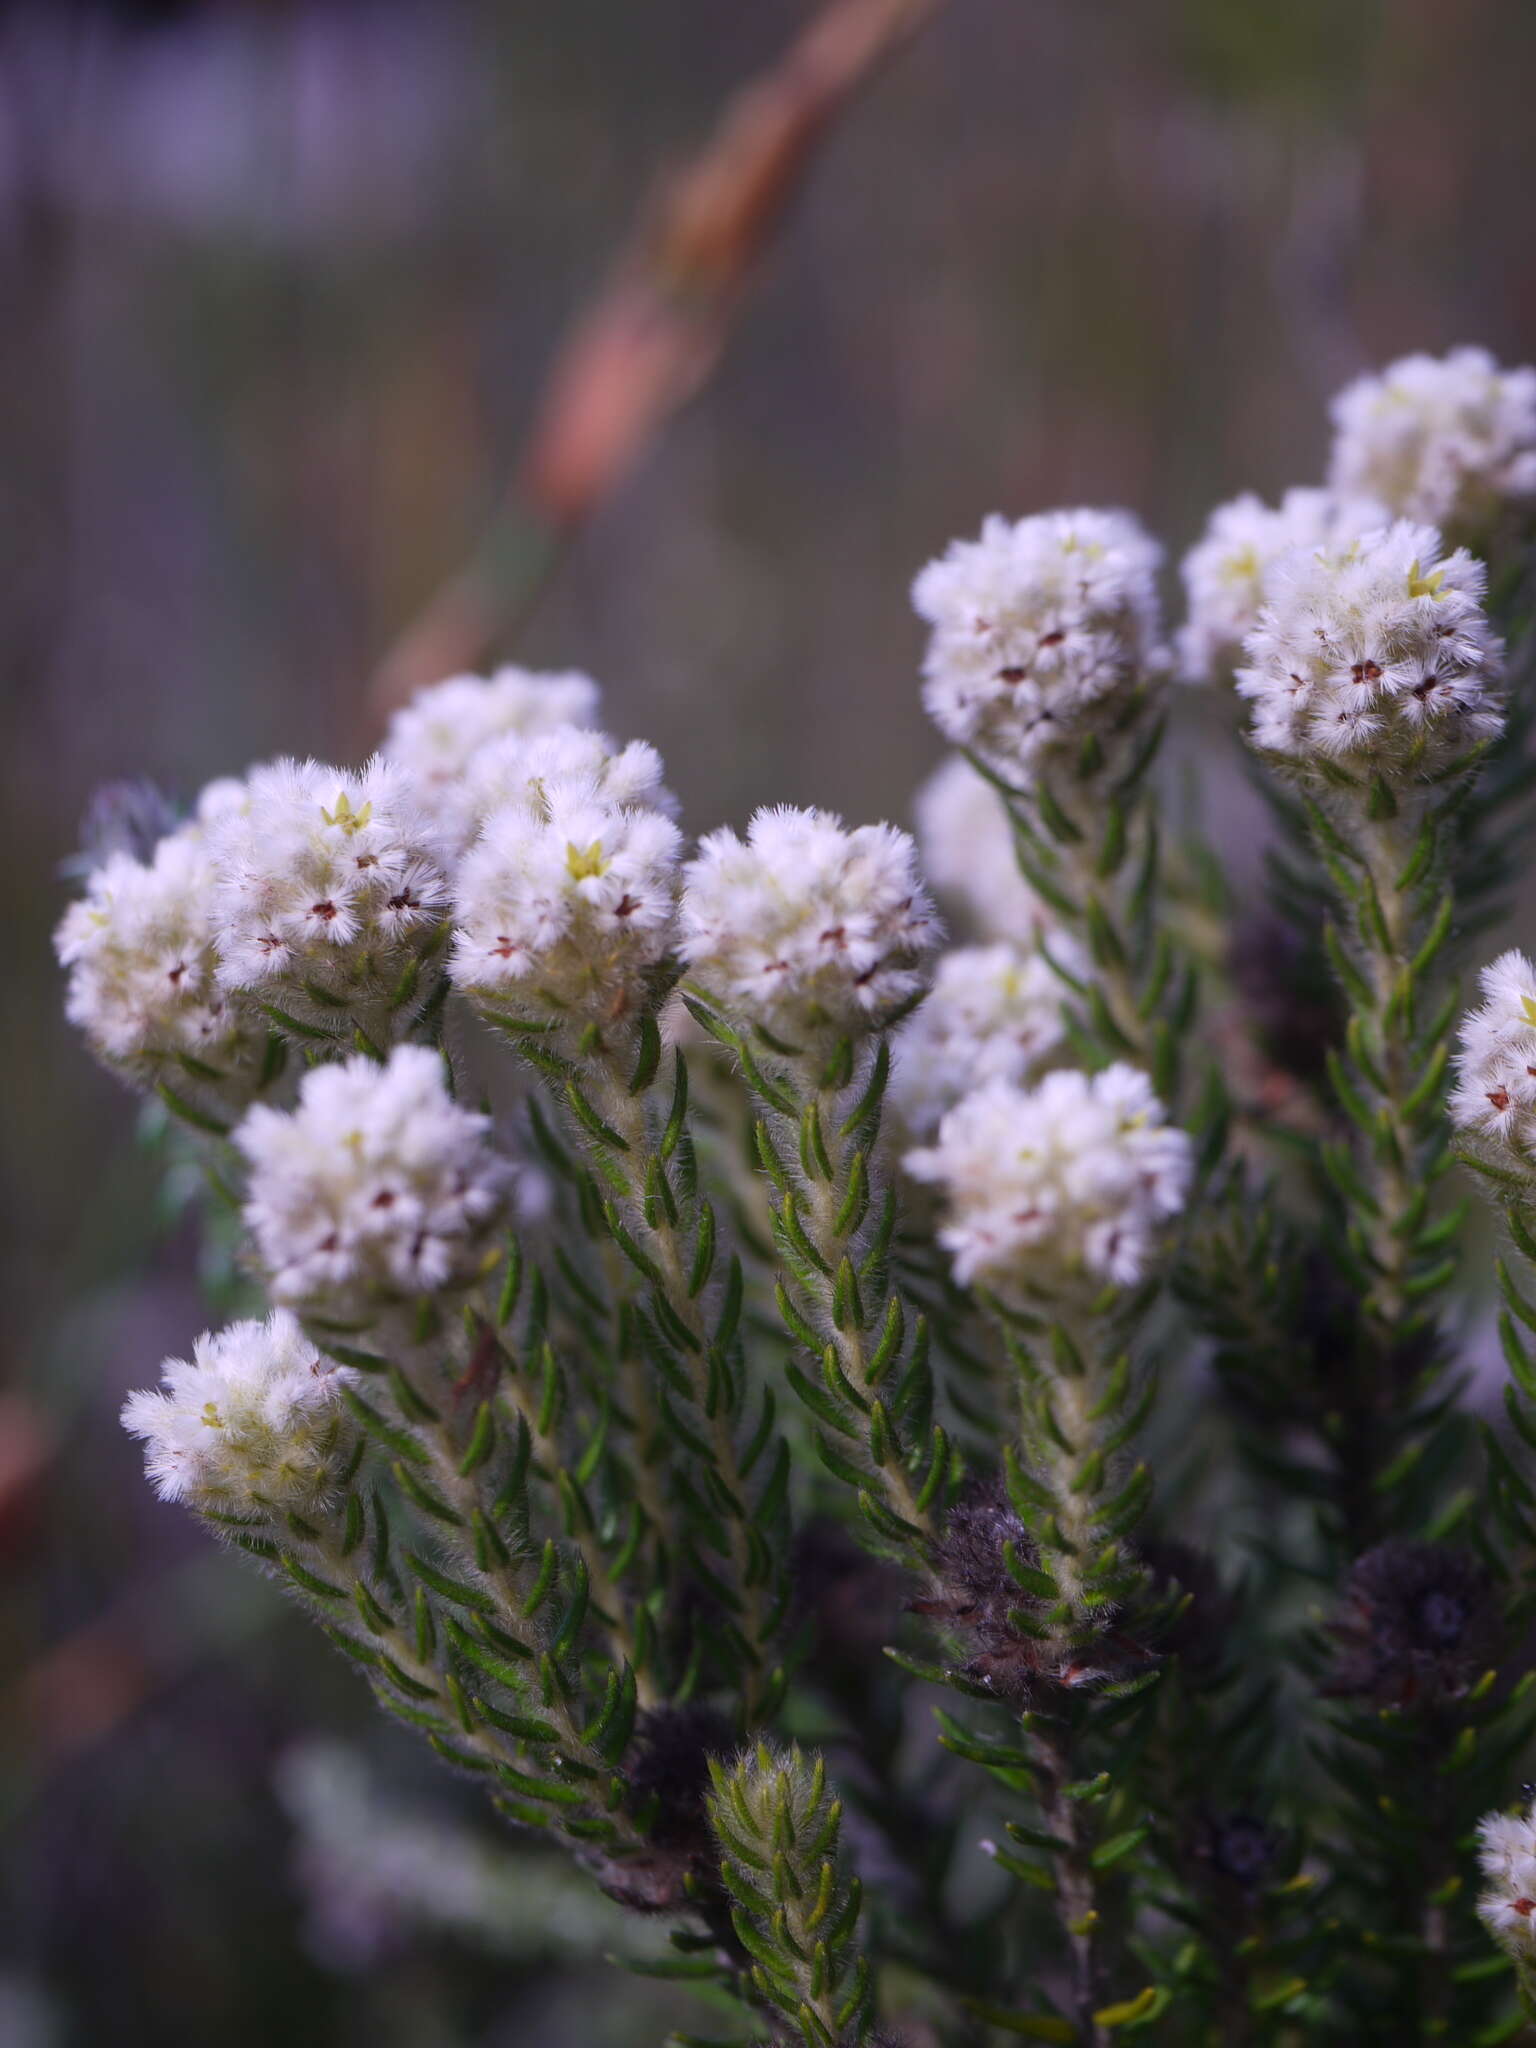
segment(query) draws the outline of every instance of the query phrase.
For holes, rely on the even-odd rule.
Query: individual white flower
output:
[[[1268,581],[1277,564],[1295,548],[1339,548],[1390,522],[1390,514],[1373,499],[1343,497],[1326,489],[1297,488],[1286,491],[1278,506],[1272,507],[1250,492],[1214,509],[1201,538],[1184,557],[1180,569],[1187,596],[1187,618],[1176,639],[1179,674],[1185,681],[1205,683],[1231,671],[1268,595]]]
[[[329,1312],[367,1312],[383,1298],[431,1292],[471,1281],[482,1268],[509,1192],[510,1165],[489,1148],[489,1119],[455,1104],[447,1090],[441,1058],[429,1048],[402,1044],[382,1067],[364,1057],[313,1068],[305,1075],[292,1113],[258,1105],[237,1128],[235,1142],[251,1166],[246,1214],[273,1297],[284,1303],[324,1305]]]
[[[166,1359],[160,1389],[131,1394],[122,1411],[123,1427],[145,1443],[146,1473],[163,1499],[184,1501],[201,1510],[244,1515],[253,1511],[314,1508],[335,1483],[356,1440],[340,1392],[356,1376],[316,1349],[292,1314],[279,1310],[264,1321],[241,1321],[197,1339],[191,1360]]]
[[[1257,746],[1305,763],[1325,758],[1397,782],[1438,769],[1502,729],[1502,643],[1490,628],[1483,606],[1487,572],[1464,548],[1446,555],[1435,529],[1400,520],[1339,549],[1296,550],[1275,567],[1259,622],[1247,639],[1236,687],[1254,705],[1251,737]]]
[[[913,1138],[931,1137],[944,1113],[970,1091],[992,1080],[1023,1084],[1064,1041],[1063,1005],[1071,999],[1068,987],[1040,953],[1004,941],[990,946],[957,948],[940,955],[931,990],[914,1016],[901,1027],[894,1042],[889,1099],[905,1131]],[[1069,974],[1082,980],[1091,971],[1084,952],[1068,934],[1057,934],[1050,943],[1052,955]]]
[[[962,755],[954,755],[942,763],[919,789],[913,806],[922,872],[937,893],[961,911],[981,939],[1012,939],[1027,944],[1053,925],[1054,913],[1024,880],[1017,863],[1011,824],[1001,795]]]
[[[965,1097],[943,1116],[935,1145],[908,1153],[903,1164],[915,1178],[935,1184],[945,1201],[939,1239],[952,1254],[956,1280],[1009,1292],[1058,1291],[1080,1283],[1134,1285],[1147,1274],[1168,1222],[1185,1205],[1192,1176],[1192,1148],[1187,1134],[1169,1124],[1145,1074],[1118,1062],[1091,1077],[1073,1069],[1050,1073],[1031,1091],[1005,1081],[988,1082]]]
[[[1449,1103],[1453,1123],[1513,1152],[1536,1172],[1536,998],[1536,968],[1522,952],[1511,949],[1485,968],[1479,978],[1483,1004],[1464,1018],[1460,1031],[1456,1081]]]
[[[162,839],[146,862],[116,851],[89,874],[84,895],[69,908],[54,935],[58,958],[69,971],[66,1011],[104,1061],[149,1081],[165,1062],[192,1058],[237,1087],[265,1033],[254,1034],[242,1005],[219,985],[215,939],[213,870],[196,834],[177,831]]]
[[[571,732],[533,743],[505,785],[510,798],[490,813],[459,870],[456,897],[456,934],[449,970],[459,989],[530,1021],[619,1027],[645,1003],[654,971],[672,949],[682,837],[672,819],[643,799],[661,791],[659,758],[641,744],[613,752],[601,735]]]
[[[325,1023],[339,1011],[388,998],[438,943],[448,906],[439,840],[416,810],[409,782],[400,769],[377,758],[355,772],[308,762],[282,761],[251,771],[243,799],[219,806],[206,829],[218,882],[215,903],[221,978],[226,987],[250,990],[256,998]]]
[[[1502,369],[1485,349],[1463,346],[1440,358],[1415,353],[1348,385],[1331,403],[1335,432],[1329,476],[1335,490],[1378,498],[1395,515],[1430,524],[1457,538],[1475,539],[1490,529],[1508,503],[1536,497],[1536,368]]]
[[[513,734],[491,742],[471,761],[464,778],[465,805],[478,822],[511,803],[537,810],[545,806],[548,792],[557,788],[573,789],[586,799],[621,808],[645,808],[671,816],[677,811],[676,799],[664,785],[662,760],[655,748],[642,740],[620,744],[596,729],[560,725],[531,739]]]
[[[1488,1815],[1478,1824],[1479,1858],[1487,1885],[1478,1903],[1478,1914],[1494,1940],[1518,1961],[1536,1963],[1536,1805],[1519,1817],[1497,1812]]]
[[[686,869],[680,912],[681,950],[692,977],[728,1017],[756,1024],[792,1044],[827,1033],[867,1032],[919,991],[923,984],[922,962],[941,937],[938,921],[918,877],[915,846],[909,835],[886,823],[846,829],[840,818],[823,810],[782,807],[761,808],[751,820],[744,840],[727,827],[706,836]]]
[[[1161,551],[1132,516],[1118,510],[1053,511],[1011,523],[997,514],[987,518],[976,540],[957,541],[919,573],[913,587],[913,605],[933,627],[924,663],[924,706],[948,740],[979,755],[1007,779],[1025,784],[1037,773],[1044,754],[1093,734],[1106,737],[1131,706],[1134,693],[1161,664],[1155,575]]]
[[[599,715],[600,687],[581,672],[537,672],[507,665],[488,677],[461,674],[419,691],[391,719],[381,750],[383,757],[402,768],[412,780],[422,809],[449,844],[460,848],[471,840],[479,817],[466,806],[466,773],[483,749],[506,736],[528,739],[563,725],[588,725]]]

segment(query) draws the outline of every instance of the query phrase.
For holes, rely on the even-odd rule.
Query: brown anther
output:
[[[1508,1108],[1510,1100],[1507,1090],[1501,1087],[1493,1091],[1488,1091],[1487,1098],[1497,1112],[1502,1112]]]
[[[1053,647],[1062,644],[1066,636],[1063,631],[1055,630],[1041,637],[1038,643],[1039,648]]]
[[[397,911],[419,907],[419,899],[415,898],[408,887],[402,889],[399,893],[388,900],[387,908]]]
[[[1351,671],[1352,680],[1357,684],[1377,681],[1380,677],[1383,670],[1373,661],[1368,660],[1353,665]]]
[[[1523,1896],[1512,1901],[1512,1910],[1523,1917],[1528,1918],[1536,1911],[1536,1901]]]
[[[312,904],[310,913],[326,922],[334,920],[338,913],[335,903],[328,899]]]
[[[1415,686],[1411,694],[1422,702],[1442,679],[1436,674],[1432,673],[1423,678],[1421,682]]]
[[[1015,685],[1025,680],[1027,675],[1027,670],[1019,666],[1010,666],[1000,669],[997,673],[997,679],[1011,685]]]

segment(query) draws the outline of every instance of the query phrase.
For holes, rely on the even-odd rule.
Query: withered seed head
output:
[[[1330,1628],[1340,1647],[1336,1665],[1324,1689],[1333,1696],[1365,1698],[1380,1706],[1429,1708],[1459,1696],[1487,1665],[1494,1627],[1492,1588],[1487,1570],[1472,1553],[1437,1544],[1389,1541],[1360,1556],[1349,1573],[1339,1614]]]

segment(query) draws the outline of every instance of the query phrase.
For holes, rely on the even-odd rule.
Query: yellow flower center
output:
[[[327,811],[322,807],[321,815],[327,824],[341,829],[352,835],[370,823],[372,809],[371,800],[363,804],[360,809],[354,812],[347,794],[344,790],[338,797],[333,811]]]
[[[601,877],[607,872],[610,862],[604,857],[601,840],[595,840],[584,850],[579,848],[573,843],[567,843],[566,864],[571,878],[576,881],[591,877]]]

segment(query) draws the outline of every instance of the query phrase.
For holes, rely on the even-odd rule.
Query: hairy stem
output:
[[[1083,1825],[1081,1803],[1065,1795],[1073,1776],[1071,1732],[1064,1725],[1040,1720],[1028,1729],[1034,1757],[1037,1798],[1044,1830],[1060,1845],[1052,1852],[1058,1910],[1067,1939],[1070,1962],[1072,2011],[1084,2048],[1109,2048],[1110,2034],[1094,2017],[1102,2006],[1102,1958],[1099,1939],[1100,1919],[1090,1845]]]

